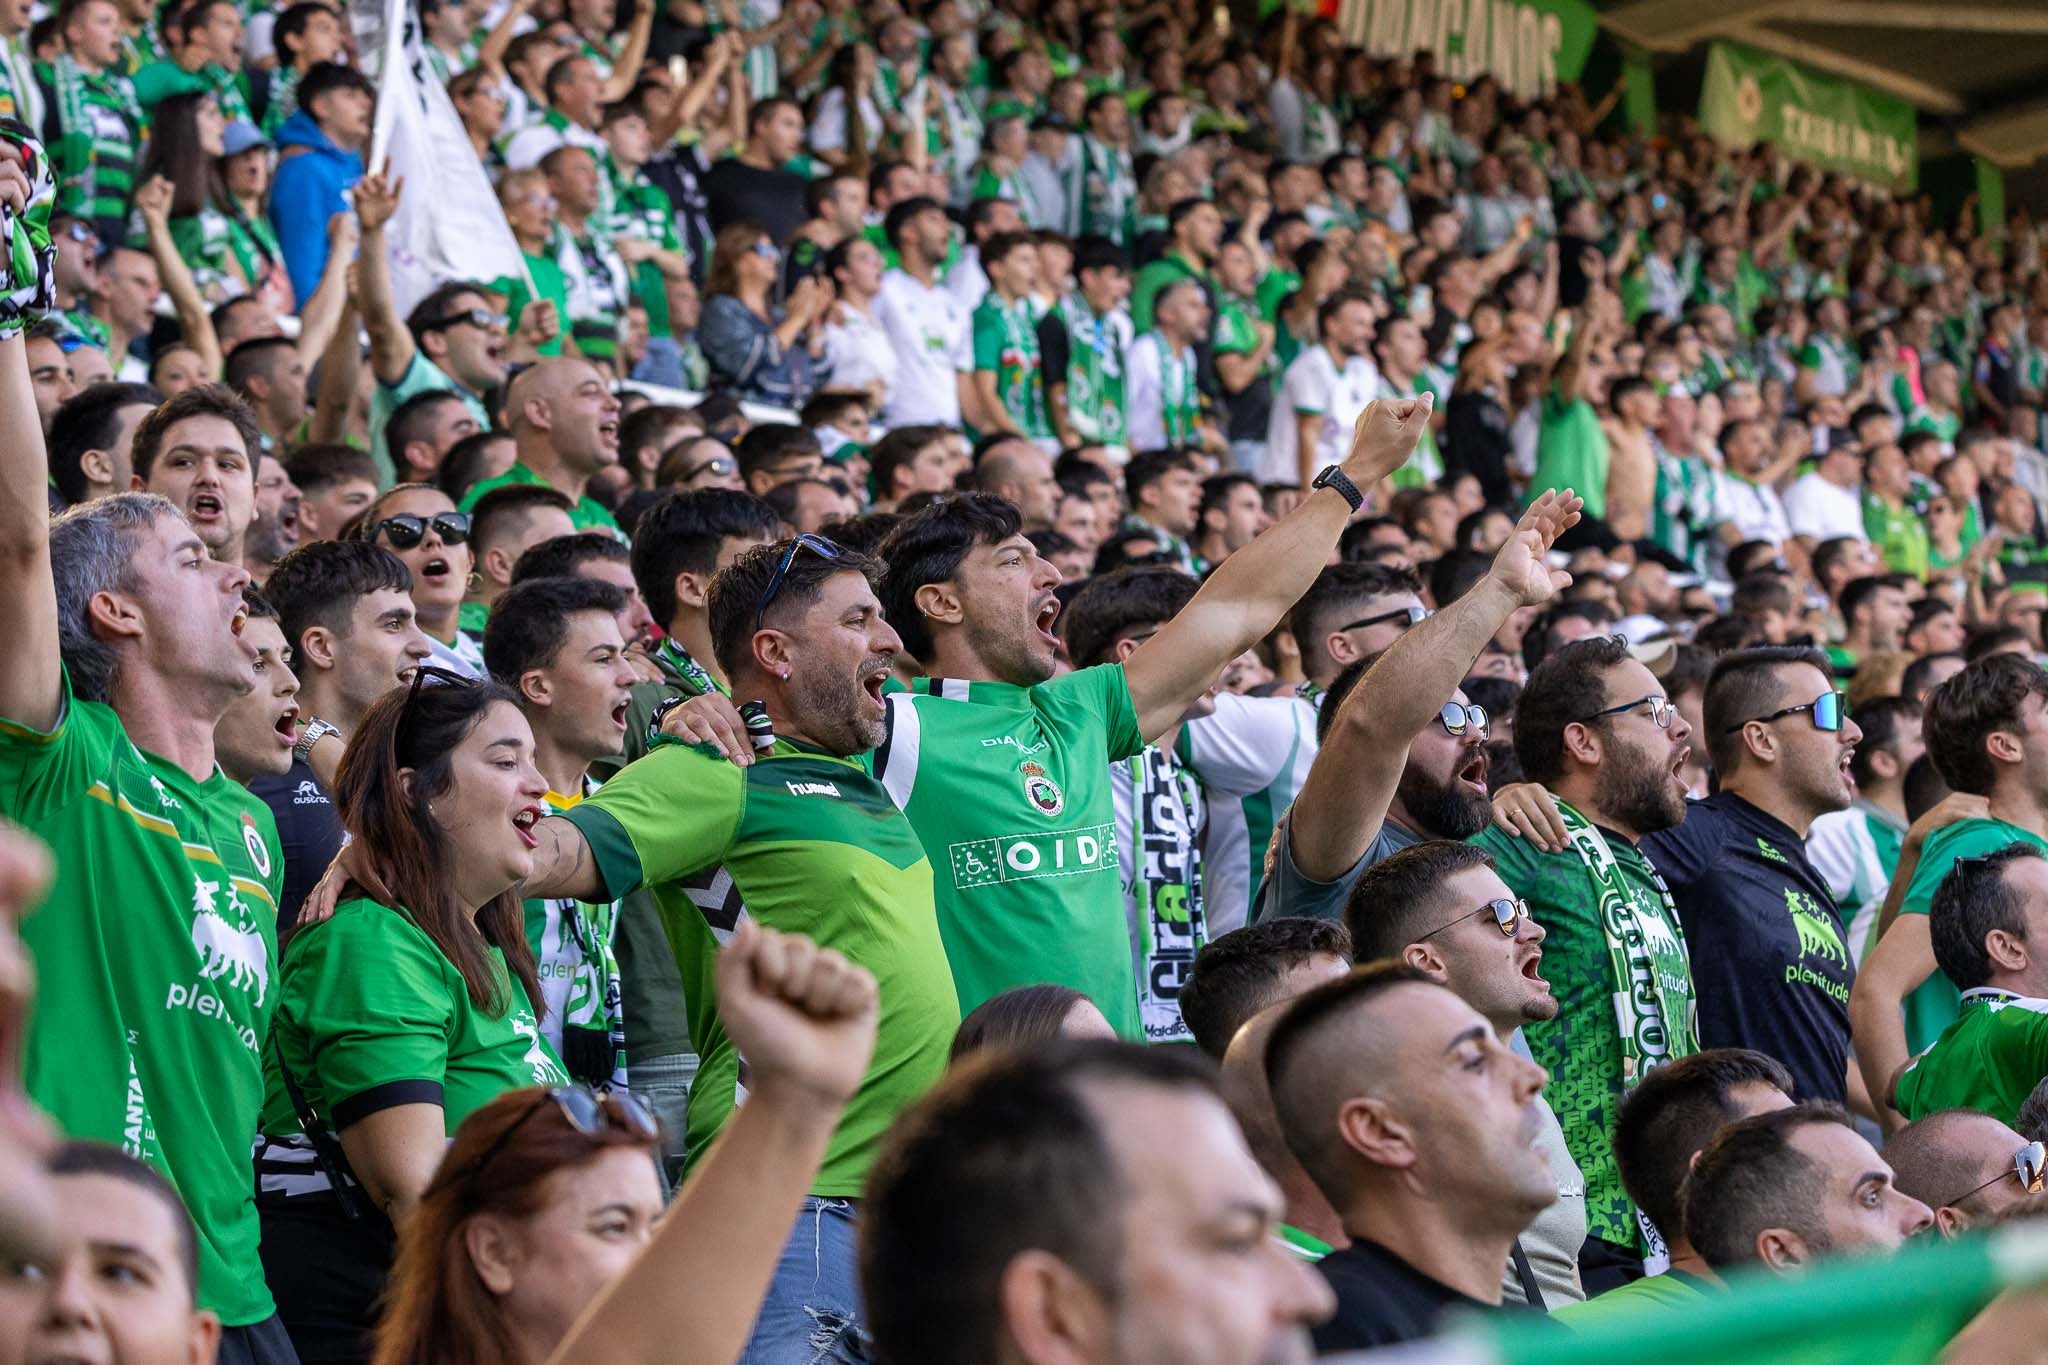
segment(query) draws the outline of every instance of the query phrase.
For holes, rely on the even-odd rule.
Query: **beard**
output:
[[[1633,746],[1623,749],[1617,760],[1602,765],[1600,776],[1601,804],[1610,817],[1640,836],[1679,825],[1685,817],[1684,795],[1672,778],[1669,769],[1644,748]]]
[[[245,556],[264,564],[274,564],[295,547],[296,539],[287,535],[281,522],[260,518],[252,523],[245,536]]]
[[[886,715],[875,715],[869,694],[858,679],[875,662],[873,657],[863,661],[859,670],[837,673],[807,671],[792,678],[792,700],[797,713],[804,718],[810,741],[834,756],[845,757],[876,748],[886,735]]]
[[[1432,838],[1463,841],[1479,833],[1492,822],[1492,808],[1487,795],[1470,793],[1459,789],[1455,776],[1448,782],[1439,782],[1411,766],[1405,768],[1396,793],[1407,812],[1418,826],[1417,832]]]
[[[968,641],[971,651],[998,680],[1020,687],[1030,687],[1049,680],[1057,670],[1057,656],[1039,637],[1034,622],[1027,620],[1013,631],[1006,632],[976,619],[968,624]]]

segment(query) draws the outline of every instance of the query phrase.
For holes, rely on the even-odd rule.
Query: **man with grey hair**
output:
[[[262,1050],[278,994],[274,918],[284,864],[268,808],[222,773],[215,760],[215,726],[233,702],[254,687],[256,650],[243,636],[247,574],[237,554],[212,555],[200,529],[167,498],[140,492],[104,497],[49,521],[44,498],[47,463],[23,341],[18,333],[0,339],[0,486],[0,538],[8,586],[0,604],[0,812],[49,844],[57,871],[50,898],[21,931],[45,978],[66,987],[45,993],[25,1033],[25,1088],[68,1135],[118,1144],[164,1171],[182,1194],[199,1231],[199,1303],[226,1323],[220,1361],[295,1361],[264,1282],[248,1153],[263,1095]],[[232,419],[161,420],[159,458],[192,436],[207,458],[241,441]],[[11,160],[0,162],[0,203],[20,204],[20,172]],[[204,509],[217,526],[229,510],[215,498]],[[185,490],[193,506],[211,471]]]

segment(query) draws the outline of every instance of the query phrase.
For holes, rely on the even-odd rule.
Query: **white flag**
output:
[[[487,283],[500,277],[523,278],[524,259],[501,211],[492,187],[446,91],[426,64],[415,6],[403,0],[355,0],[352,9],[361,52],[379,53],[378,96],[368,167],[374,170],[389,161],[391,175],[406,182],[402,199],[386,231],[393,296],[401,318],[438,285],[457,279]]]

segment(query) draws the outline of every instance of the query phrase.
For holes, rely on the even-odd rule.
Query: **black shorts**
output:
[[[301,1365],[300,1359],[278,1315],[254,1323],[237,1327],[224,1327],[216,1357],[217,1365]]]
[[[259,1205],[262,1227],[261,1253],[267,1280],[286,1331],[302,1365],[360,1365],[372,1355],[372,1335],[396,1244],[389,1223],[377,1212],[351,1221],[331,1194],[323,1193],[284,1199],[264,1199]]]

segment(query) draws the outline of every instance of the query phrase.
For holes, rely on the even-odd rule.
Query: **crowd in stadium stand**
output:
[[[1851,1255],[1925,1257],[2026,1233],[2048,1179],[2048,290],[2040,229],[1711,140],[1668,113],[1653,130],[1566,82],[1528,99],[1431,55],[1372,56],[1311,8],[1236,15],[1187,0],[429,0],[350,13],[324,0],[0,1],[0,1362],[868,1362],[884,1365],[1271,1365],[1466,1331],[1669,1345]],[[1897,1359],[2031,1359],[2048,1313],[2040,1290],[1939,1276]],[[460,165],[382,158],[385,32]],[[421,232],[461,214],[487,271],[422,277]]]

